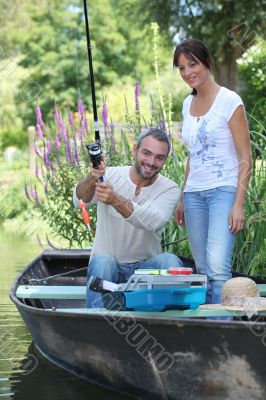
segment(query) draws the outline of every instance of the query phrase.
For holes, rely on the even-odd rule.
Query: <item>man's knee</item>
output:
[[[115,278],[116,280],[117,272],[117,268],[118,264],[116,258],[110,254],[104,253],[100,254],[98,254],[92,257],[89,264],[88,272],[88,276],[96,276],[102,279],[113,281]]]
[[[160,254],[157,259],[159,264],[158,268],[178,268],[183,267],[183,263],[180,258],[175,255],[171,253],[166,252],[161,254]]]

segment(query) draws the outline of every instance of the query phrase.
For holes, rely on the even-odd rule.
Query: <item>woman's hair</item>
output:
[[[182,53],[188,60],[195,62],[199,61],[204,65],[211,71],[213,66],[212,58],[210,52],[203,42],[197,39],[187,39],[177,46],[174,53],[173,62],[173,67],[176,68],[178,67],[179,59]],[[193,89],[192,93],[194,96],[197,92],[196,89]]]

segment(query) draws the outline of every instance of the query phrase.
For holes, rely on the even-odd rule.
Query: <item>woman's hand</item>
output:
[[[184,203],[183,198],[182,198],[179,203],[179,204],[174,213],[174,216],[176,224],[180,226],[185,226],[184,211]]]
[[[230,213],[229,220],[229,228],[233,234],[237,234],[238,232],[244,228],[245,219],[244,215],[244,211],[243,206],[240,206],[235,204],[232,208]]]

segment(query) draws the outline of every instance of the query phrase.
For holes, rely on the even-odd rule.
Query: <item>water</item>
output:
[[[0,399],[39,400],[64,400],[86,400],[90,399],[103,400],[129,400],[130,397],[105,389],[78,378],[57,367],[42,357],[35,348],[30,335],[23,322],[16,308],[9,298],[9,289],[15,277],[19,272],[26,265],[37,255],[41,252],[40,247],[19,236],[8,234],[0,230],[0,246],[1,254],[0,277],[1,286],[0,309]]]

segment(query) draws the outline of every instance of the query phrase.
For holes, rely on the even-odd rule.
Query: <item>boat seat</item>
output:
[[[16,295],[18,298],[29,299],[86,299],[86,286],[74,286],[40,285],[35,285],[31,286],[27,285],[21,285],[17,287]]]
[[[21,285],[17,287],[16,295],[18,298],[29,299],[86,299],[86,286],[67,286],[45,285],[31,285],[33,286],[25,285]],[[259,291],[261,296],[266,296],[266,284],[258,284]]]

